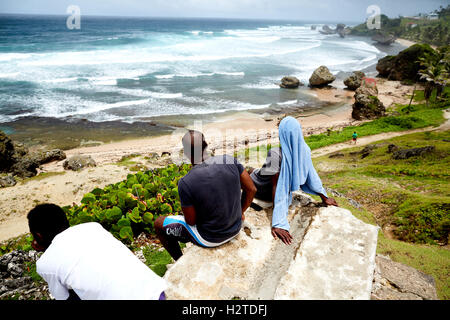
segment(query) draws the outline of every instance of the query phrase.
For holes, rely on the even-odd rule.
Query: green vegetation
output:
[[[339,204],[348,209],[357,217],[367,223],[380,225],[384,231],[379,233],[377,252],[389,256],[394,260],[413,267],[425,273],[432,275],[436,282],[439,299],[450,299],[450,282],[448,276],[450,265],[449,237],[450,223],[450,142],[450,131],[441,132],[435,131],[407,135],[384,141],[378,141],[375,148],[370,155],[361,160],[360,147],[343,150],[344,157],[330,159],[326,156],[313,160],[324,184],[363,204],[365,209],[354,209],[344,199],[339,199]],[[391,153],[387,153],[388,144],[394,144],[401,149],[414,148],[431,145],[435,146],[435,151],[429,154],[402,160],[394,160]]]
[[[378,235],[377,250],[377,254],[387,255],[394,261],[399,262],[412,267],[425,273],[432,276],[436,283],[438,298],[442,300],[450,300],[450,284],[448,272],[450,265],[450,250],[434,245],[429,245],[410,243],[389,238],[380,230]],[[376,225],[376,222],[373,213],[363,208],[357,209],[351,206],[345,198],[336,198],[340,206],[350,210],[355,217],[369,224]]]
[[[169,264],[173,262],[173,260],[168,252],[165,250],[160,251],[156,249],[157,250],[149,248],[151,247],[146,247],[143,251],[144,256],[147,262],[148,267],[157,274],[162,277],[165,273],[167,270],[167,264]]]
[[[420,68],[419,73],[422,79],[426,80],[426,86],[424,92],[424,97],[428,105],[432,92],[436,92],[435,99],[440,99],[444,89],[446,85],[450,83],[450,46],[438,48],[435,53],[435,57],[431,57],[427,52],[424,57],[419,58],[421,70]]]
[[[165,168],[155,169],[128,175],[126,180],[107,186],[103,189],[97,188],[83,196],[80,205],[69,206],[63,207],[71,225],[88,222],[98,222],[124,243],[130,243],[142,232],[154,233],[153,226],[155,220],[159,215],[176,214],[182,212],[178,194],[178,180],[189,172],[190,166],[185,164],[180,166],[170,165]]]
[[[42,172],[37,175],[33,177],[23,179],[22,182],[24,184],[30,181],[39,181],[45,179],[49,177],[55,176],[62,175],[66,174],[66,171],[61,171],[59,172]]]
[[[352,28],[351,34],[362,36],[372,36],[377,33],[391,34],[397,37],[438,46],[450,44],[450,5],[445,8],[442,8],[438,11],[439,19],[435,20],[431,20],[424,16],[415,19],[406,17],[390,18],[385,15],[381,15],[381,30],[369,30],[365,22]]]
[[[0,246],[0,256],[8,253],[14,250],[17,250],[28,251],[32,249],[31,244],[33,240],[33,238],[31,234],[26,234],[28,235],[24,235],[10,239],[1,243]]]
[[[450,173],[450,144],[445,141],[450,140],[450,132],[430,132],[407,135],[377,143],[371,154],[362,160],[359,151],[363,148],[353,148],[343,152],[344,156],[327,160],[320,158],[321,163],[330,162],[329,165],[338,168],[324,174],[324,183],[342,192],[352,194],[352,198],[360,200],[377,212],[377,222],[381,225],[390,225],[394,227],[394,236],[399,239],[410,242],[436,244],[447,244],[450,227],[450,185],[449,181]],[[415,148],[432,145],[436,148],[434,152],[418,157],[401,160],[394,160],[388,149],[388,144],[394,144],[401,149]]]

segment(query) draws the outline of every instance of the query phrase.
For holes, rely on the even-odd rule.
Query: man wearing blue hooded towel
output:
[[[311,150],[304,140],[300,123],[293,117],[288,116],[281,121],[279,127],[279,136],[281,148],[272,148],[269,153],[265,163],[262,168],[251,171],[251,177],[257,189],[255,197],[264,200],[272,200],[274,204],[272,222],[272,234],[275,238],[279,238],[286,244],[291,244],[292,238],[289,232],[290,227],[287,218],[289,206],[292,202],[292,192],[300,189],[307,193],[320,196],[324,204],[338,206],[335,200],[328,197],[320,178],[314,168],[311,157]]]

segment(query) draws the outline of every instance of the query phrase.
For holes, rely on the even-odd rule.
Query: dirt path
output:
[[[356,146],[363,146],[377,141],[384,140],[404,135],[409,134],[428,131],[443,131],[450,130],[450,109],[446,109],[444,112],[444,118],[448,120],[438,127],[430,127],[412,130],[397,132],[390,132],[358,138]],[[344,149],[350,148],[355,146],[351,140],[346,142],[340,143],[316,149],[312,151],[312,157],[314,158],[318,157],[334,152]]]

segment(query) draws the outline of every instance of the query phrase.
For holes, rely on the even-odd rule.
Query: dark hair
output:
[[[194,164],[201,163],[204,150],[207,148],[208,144],[207,144],[204,136],[201,132],[194,130],[190,130],[182,137],[182,142],[185,154]],[[200,149],[201,146],[201,151]]]
[[[37,232],[41,234],[44,242],[41,245],[48,247],[55,236],[69,227],[69,223],[67,219],[66,215],[62,208],[57,205],[53,204],[39,204],[29,212],[27,216],[30,231],[34,236]]]

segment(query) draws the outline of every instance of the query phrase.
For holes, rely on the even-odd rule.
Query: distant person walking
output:
[[[354,143],[355,145],[357,141],[357,136],[358,136],[356,132],[357,131],[355,131],[352,136],[352,140]]]

